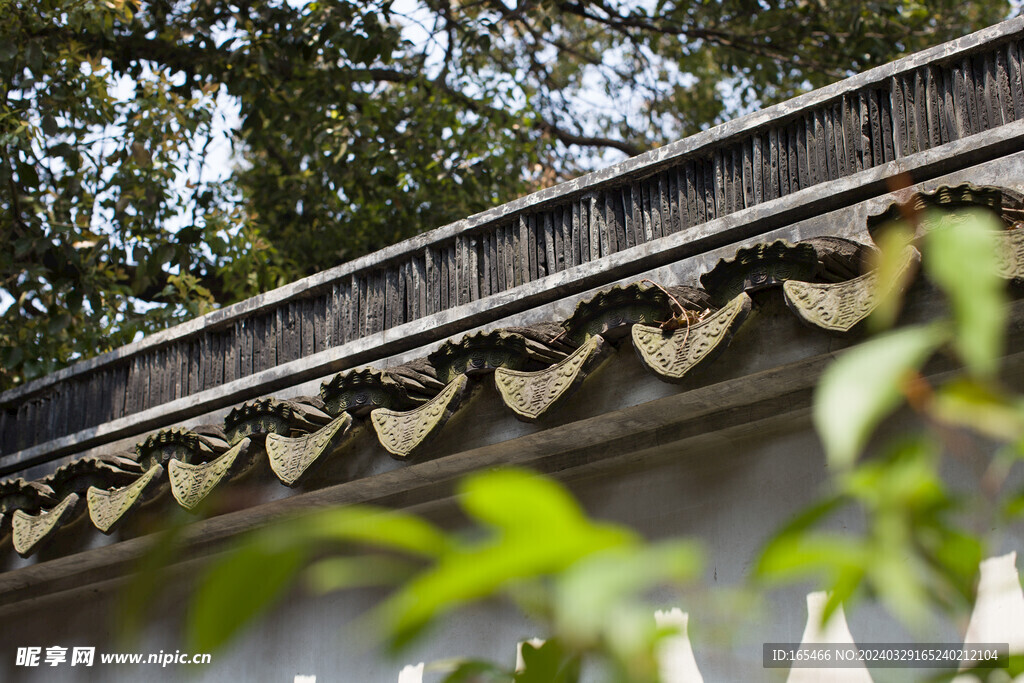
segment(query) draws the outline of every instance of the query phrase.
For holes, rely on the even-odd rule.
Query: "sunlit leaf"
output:
[[[1024,437],[1024,406],[1001,391],[987,384],[966,378],[961,378],[946,384],[938,389],[931,407],[931,413],[938,419],[948,423],[965,427],[992,438],[1007,442],[1015,442]]]
[[[1005,282],[998,276],[994,236],[1003,226],[991,212],[978,209],[943,216],[936,221],[937,226],[926,234],[924,266],[927,273],[948,295],[953,309],[955,324],[954,345],[971,372],[984,377],[992,377],[997,370],[1002,351],[1006,312]]]
[[[469,515],[486,524],[499,528],[523,530],[533,528],[539,532],[545,528],[569,528],[580,524],[586,519],[578,504],[567,491],[552,480],[519,469],[505,469],[468,476],[460,485],[460,502]]]
[[[576,683],[580,680],[581,668],[581,661],[579,655],[565,649],[557,639],[549,639],[539,646],[529,642],[524,642],[522,646],[522,656],[525,669],[514,676],[515,683]]]
[[[313,593],[325,593],[360,587],[394,585],[410,578],[419,566],[398,557],[378,555],[331,557],[317,561],[305,571],[306,584]]]
[[[879,249],[875,252],[872,266],[877,274],[877,287],[880,297],[876,308],[872,311],[869,321],[870,328],[876,332],[890,328],[895,322],[902,305],[902,292],[917,269],[907,266],[907,260],[913,252],[909,252],[914,235],[914,227],[903,221],[899,221],[882,230],[876,239]]]
[[[823,373],[814,397],[813,420],[831,465],[843,468],[852,465],[880,421],[900,405],[903,384],[909,373],[916,371],[948,337],[944,328],[932,325],[906,328],[877,337],[846,351]]]
[[[509,469],[473,475],[463,483],[461,501],[470,516],[497,527],[492,534],[462,542],[439,557],[437,563],[406,584],[382,606],[377,619],[392,636],[394,645],[404,643],[438,615],[470,601],[492,596],[514,582],[538,578],[562,571],[582,558],[611,548],[639,544],[639,538],[620,526],[592,522],[585,517],[577,504],[566,491],[553,481],[528,472]]]
[[[617,616],[628,605],[637,603],[649,590],[665,586],[679,586],[698,577],[702,562],[702,554],[696,543],[685,541],[670,541],[641,548],[623,547],[596,554],[582,560],[565,571],[556,583],[555,606],[559,632],[570,638],[586,641],[595,639]],[[649,613],[645,611],[645,619],[649,620]]]
[[[451,543],[443,531],[418,516],[397,511],[367,506],[347,506],[318,513],[297,519],[293,525],[294,534],[316,540],[358,543],[429,557],[439,556]]]
[[[194,597],[189,617],[189,647],[196,652],[211,652],[229,641],[241,630],[283,597],[306,560],[311,548],[270,538],[267,534],[258,534],[216,563],[204,577]]]

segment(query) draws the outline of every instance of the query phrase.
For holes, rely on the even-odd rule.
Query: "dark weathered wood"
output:
[[[725,215],[731,211],[726,203],[725,180],[725,161],[722,148],[720,147],[713,152],[711,159],[711,165],[713,173],[713,179],[712,184],[714,197],[714,201],[716,208],[716,216],[721,215]]]
[[[910,138],[907,119],[906,115],[904,89],[901,78],[897,76],[890,79],[890,104],[893,115],[896,153],[900,157],[910,154]]]
[[[698,160],[694,161],[695,179],[696,205],[696,213],[699,225],[708,221],[708,213],[706,207],[706,196],[704,188],[703,160]]]
[[[602,257],[601,238],[603,221],[596,193],[591,193],[587,199],[587,206],[589,237],[588,243],[590,248],[589,261],[595,261]]]
[[[863,170],[863,153],[861,144],[858,99],[854,96],[845,96],[842,100],[842,124],[846,154],[846,167],[848,175]]]
[[[698,205],[697,198],[696,164],[691,160],[686,162],[684,167],[685,181],[686,202],[689,219],[689,225],[698,225],[704,222],[704,217]]]
[[[514,273],[516,254],[515,235],[514,237],[515,228],[510,224],[505,226],[504,233],[503,252],[503,265],[505,281],[505,290],[512,289],[515,285],[515,278]]]
[[[904,104],[906,111],[910,151],[917,152],[923,150],[924,135],[921,127],[920,114],[924,105],[920,97],[920,92],[918,91],[916,73],[905,74],[902,80],[904,91]]]
[[[460,304],[470,303],[473,299],[473,282],[476,277],[475,248],[475,239],[469,235],[463,235],[456,238],[457,243],[461,245],[461,251],[457,253],[461,261],[458,271],[460,277],[459,284],[459,296]]]
[[[858,161],[859,169],[870,169],[874,164],[872,153],[869,94],[865,92],[858,93],[856,105],[858,113],[858,120],[855,133],[859,158]]]
[[[881,124],[882,154],[882,164],[896,159],[895,134],[891,102],[891,94],[884,91],[877,91]]]
[[[333,296],[332,290],[328,290],[317,295],[313,300],[314,334],[314,353],[321,352],[330,346],[333,332],[333,328],[328,317],[329,303]]]
[[[994,56],[995,60],[995,75],[1001,119],[1005,124],[1014,121],[1017,117],[1010,85],[1006,49],[996,51]]]
[[[441,310],[439,286],[439,266],[437,254],[434,248],[428,245],[424,251],[425,284],[426,292],[426,312],[429,316]]]
[[[1018,120],[1024,118],[1024,74],[1022,74],[1022,65],[1020,48],[1016,42],[1011,42],[1006,45],[1007,67],[1009,83],[1013,102],[1015,115]]]
[[[495,278],[493,271],[493,239],[491,234],[487,233],[482,233],[479,238],[479,253],[478,262],[480,269],[480,296],[483,298],[491,295],[495,288],[494,286]]]
[[[574,266],[583,263],[582,257],[580,204],[578,199],[574,199],[568,209],[564,211],[563,216],[567,221],[567,232],[570,237],[570,241],[566,245],[569,252],[567,262]]]
[[[917,131],[918,147],[922,150],[933,147],[929,125],[928,114],[927,69],[917,69],[914,73],[914,81],[915,123]]]
[[[977,55],[971,60],[975,81],[976,103],[978,107],[979,119],[979,132],[989,130],[1000,123],[997,117],[994,88],[994,80],[990,76],[988,66],[988,55]]]
[[[552,274],[557,272],[555,229],[552,212],[545,212],[542,217],[543,234],[544,254],[547,274]]]
[[[753,201],[754,205],[761,204],[764,200],[764,156],[763,141],[761,135],[754,135],[752,138],[752,175]]]
[[[718,208],[715,203],[714,171],[712,159],[709,157],[702,160],[702,166],[704,174],[704,180],[705,202],[707,221],[714,220],[718,215]]]
[[[527,226],[522,213],[516,222],[516,260],[515,264],[516,286],[529,282],[528,269],[529,271],[529,237],[527,233]]]
[[[152,377],[151,354],[141,354],[139,368],[139,380],[137,406],[137,410],[141,412],[151,407],[150,396],[150,385]],[[85,394],[81,381],[76,381],[75,386],[76,402],[80,407],[74,414],[72,424],[73,431],[79,429],[83,421],[82,416],[84,412]],[[207,367],[205,376],[209,376],[209,368],[212,363],[204,362]],[[208,389],[212,384],[206,383],[203,388]]]
[[[548,273],[547,256],[545,248],[545,238],[543,214],[534,215],[531,225],[537,261],[537,271],[535,277],[540,278],[545,277]]]
[[[826,173],[825,178],[828,180],[834,180],[841,177],[838,162],[839,155],[837,153],[836,133],[834,125],[834,118],[833,107],[827,106],[820,109],[820,119],[824,127],[824,144]]]
[[[635,187],[638,192],[640,200],[640,214],[642,219],[643,229],[643,238],[644,242],[650,242],[654,237],[652,209],[652,198],[651,181],[648,179],[641,182],[637,183]]]
[[[333,330],[329,348],[341,345],[349,341],[348,324],[350,301],[348,297],[349,285],[347,280],[333,283],[331,300],[328,304],[328,317]]]
[[[804,125],[806,144],[805,142],[808,176],[808,186],[813,186],[821,182],[821,166],[818,155],[818,148],[816,136],[816,120],[812,111],[804,116],[803,126]]]
[[[778,129],[778,148],[779,160],[778,164],[779,188],[780,197],[790,194],[793,190],[789,164],[789,152],[788,127],[783,126]]]
[[[957,94],[960,100],[959,104],[962,108],[962,114],[965,124],[965,135],[972,135],[980,131],[980,121],[977,110],[976,99],[976,94],[972,67],[968,58],[960,61],[957,66],[957,71],[959,79]]]
[[[635,246],[643,243],[644,239],[643,234],[643,222],[641,201],[639,195],[639,189],[635,183],[627,185],[623,189],[623,193],[628,231],[629,246]]]
[[[556,270],[560,272],[565,270],[568,267],[569,263],[566,257],[568,251],[569,237],[566,232],[565,227],[566,223],[564,217],[565,212],[563,208],[556,208],[553,213],[553,225],[555,240],[555,255],[557,266]]]
[[[727,190],[728,204],[732,207],[732,211],[738,211],[744,208],[742,169],[742,145],[734,144],[730,146],[727,158]]]
[[[527,282],[535,280],[539,277],[538,270],[538,261],[536,231],[534,228],[535,220],[535,216],[532,215],[528,216],[521,216],[520,221],[525,224],[525,229],[528,266],[525,279]]]
[[[767,137],[768,145],[768,154],[766,158],[767,163],[766,170],[766,181],[765,190],[766,200],[776,199],[781,196],[780,189],[779,173],[780,169],[778,129],[773,127],[769,132]]]
[[[663,172],[658,175],[659,184],[658,195],[658,199],[660,206],[660,226],[661,232],[659,236],[664,236],[670,234],[675,231],[671,207],[674,195],[671,187],[670,174]]]
[[[449,280],[449,260],[447,255],[448,251],[448,244],[443,244],[438,253],[438,288],[440,300],[440,310],[446,310],[454,306],[454,302],[450,301],[450,292],[448,284]]]
[[[609,209],[608,215],[609,219],[609,229],[611,236],[614,252],[622,251],[627,248],[626,229],[626,214],[622,199],[621,191],[610,191],[606,193]]]

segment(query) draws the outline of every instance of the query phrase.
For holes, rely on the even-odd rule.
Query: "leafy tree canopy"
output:
[[[190,317],[342,262],[618,158],[635,154],[740,114],[995,22],[1010,11],[1006,0],[848,0],[707,0],[703,2],[590,0],[396,0],[291,2],[276,0],[0,0],[0,228],[6,247],[0,257],[0,386],[6,388]]]

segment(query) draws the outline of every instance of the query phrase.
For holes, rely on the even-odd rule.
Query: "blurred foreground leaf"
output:
[[[813,410],[813,422],[822,440],[830,464],[840,468],[850,468],[864,447],[873,431],[882,420],[900,405],[903,384],[910,373],[917,371],[939,346],[947,340],[947,333],[943,327],[932,325],[905,328],[879,336],[846,351],[823,373],[815,394]]]
[[[990,211],[976,210],[944,214],[935,219],[936,227],[925,234],[926,258],[924,262],[925,271],[946,293],[952,305],[955,326],[954,345],[971,373],[980,377],[992,377],[996,373],[1002,352],[1006,312],[1005,281],[998,275],[994,236],[1003,226]]]

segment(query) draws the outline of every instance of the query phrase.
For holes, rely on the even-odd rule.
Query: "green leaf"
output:
[[[261,533],[254,536],[212,567],[205,575],[193,599],[188,630],[190,650],[201,652],[210,652],[222,646],[280,599],[291,584],[307,558],[307,549],[275,534]]]
[[[451,542],[444,532],[415,515],[369,506],[351,506],[326,511],[297,519],[290,526],[291,532],[300,538],[319,541],[327,540],[365,544],[426,557],[437,557],[450,547]]]
[[[49,334],[53,335],[57,334],[69,326],[71,322],[71,317],[69,313],[65,312],[61,312],[49,320],[47,327]]]
[[[460,485],[461,501],[470,516],[497,528],[493,534],[459,543],[442,554],[436,564],[405,585],[382,606],[377,615],[378,622],[391,636],[393,644],[400,646],[414,636],[435,617],[467,602],[495,595],[510,585],[544,577],[561,571],[585,557],[611,548],[638,544],[637,537],[620,526],[590,522],[568,493],[553,481],[525,471],[511,469],[472,475]]]
[[[660,544],[639,548],[626,546],[595,554],[582,560],[565,571],[556,582],[555,609],[559,632],[578,641],[594,640],[632,604],[636,604],[641,596],[656,588],[667,586],[677,586],[698,577],[702,563],[702,553],[694,541],[668,541]]]
[[[477,520],[498,528],[514,529],[536,528],[539,533],[546,528],[568,528],[584,523],[586,518],[578,504],[567,491],[552,480],[518,469],[505,469],[468,476],[460,485],[461,504],[470,516]]]
[[[576,683],[580,680],[581,664],[580,656],[568,650],[556,639],[551,639],[538,646],[526,641],[522,645],[523,671],[516,674],[514,679],[515,683]]]
[[[977,209],[944,215],[936,220],[936,227],[926,234],[924,266],[930,278],[943,289],[949,298],[953,309],[955,325],[954,345],[970,372],[982,377],[995,376],[1002,352],[1006,313],[1005,283],[998,275],[994,235],[1003,227],[995,215],[988,211]]]
[[[394,585],[410,578],[418,566],[399,558],[390,556],[331,557],[318,561],[306,570],[306,585],[315,593],[326,593],[358,587]]]
[[[1018,442],[1024,435],[1024,406],[995,388],[986,384],[967,378],[961,378],[948,383],[937,390],[929,410],[935,418],[950,424],[966,427],[986,436],[1005,442]]]
[[[903,385],[910,373],[916,371],[949,336],[943,327],[932,325],[906,328],[880,336],[846,351],[823,373],[814,397],[813,422],[824,445],[829,464],[846,469],[853,464],[879,422],[900,405]]]
[[[912,267],[906,267],[908,257],[913,252],[908,252],[914,236],[914,228],[904,221],[897,221],[878,234],[876,239],[879,249],[874,258],[873,268],[877,274],[877,290],[879,294],[878,304],[870,316],[869,323],[873,331],[877,332],[893,327],[902,305],[902,293],[916,269]]]

